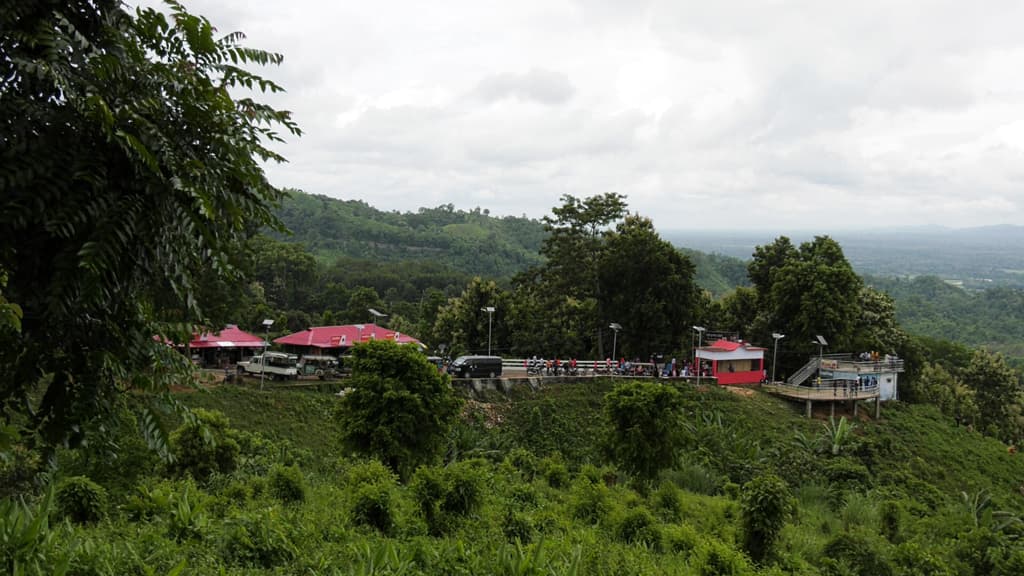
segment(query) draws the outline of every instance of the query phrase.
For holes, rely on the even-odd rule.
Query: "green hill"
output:
[[[110,489],[105,519],[93,524],[52,524],[48,539],[31,544],[41,557],[66,551],[80,574],[169,573],[178,565],[191,574],[653,574],[812,575],[1020,574],[1024,563],[1021,484],[1024,479],[1024,459],[997,442],[955,425],[929,407],[887,403],[880,421],[857,420],[850,436],[838,439],[820,419],[803,419],[800,408],[752,390],[743,395],[716,388],[677,387],[684,401],[682,462],[650,487],[638,486],[606,463],[601,446],[604,396],[615,383],[596,379],[576,384],[547,384],[534,391],[526,386],[471,399],[450,439],[446,468],[430,468],[422,479],[401,485],[377,464],[346,458],[337,442],[336,396],[311,392],[224,386],[204,392],[177,395],[187,405],[225,412],[240,450],[237,470],[200,481],[165,476],[160,465],[143,464],[130,452],[111,462],[96,448],[65,459],[64,474],[87,474]],[[775,552],[758,566],[743,551],[745,483],[768,473],[784,478],[795,509],[785,520]],[[428,515],[420,510],[427,488],[456,497]],[[124,476],[135,476],[134,486],[122,487]]]
[[[539,250],[545,233],[541,222],[521,217],[493,217],[478,208],[471,211],[457,210],[450,204],[432,208],[420,208],[415,212],[387,212],[378,210],[361,201],[347,201],[292,191],[276,214],[293,234],[284,236],[274,235],[279,239],[303,243],[319,259],[329,262],[345,257],[387,262],[414,261],[422,260],[443,263],[455,270],[471,274],[498,277],[509,276],[541,261]]]

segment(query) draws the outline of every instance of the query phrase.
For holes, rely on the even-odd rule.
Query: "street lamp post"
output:
[[[378,311],[372,308],[367,309],[371,314],[373,318],[373,323],[374,327],[372,335],[373,339],[377,338],[376,337],[376,329],[377,323],[380,319],[385,318],[389,315]]]
[[[274,320],[270,319],[263,319],[262,324],[265,329],[265,337],[263,354],[261,358],[260,383],[260,390],[262,390],[264,382],[267,363],[267,351],[269,344],[269,329],[274,324]]]
[[[828,345],[828,344],[824,337],[820,335],[816,335],[816,340],[811,342],[819,346],[819,350],[818,373],[818,384],[820,384],[822,377],[822,353],[823,347]]]
[[[694,350],[695,362],[698,380],[697,381],[698,387],[701,383],[702,369],[698,353],[699,350],[702,346],[702,336],[706,329],[705,327],[693,325],[692,329],[698,333],[698,347]]]
[[[488,306],[486,307],[482,307],[480,310],[488,313],[488,356],[492,355],[491,354],[491,350],[492,323],[492,318],[494,311],[495,313],[496,308],[492,306]]]
[[[614,322],[609,324],[609,328],[610,328],[614,331],[613,340],[613,349],[612,360],[617,363],[616,349],[617,343],[617,335],[618,331],[622,330],[622,326],[619,324]]]
[[[775,378],[776,372],[776,364],[778,344],[779,340],[785,337],[785,335],[780,333],[771,333],[774,340],[774,346],[772,366],[772,385],[776,382]]]

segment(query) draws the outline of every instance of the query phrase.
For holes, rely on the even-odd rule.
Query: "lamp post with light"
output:
[[[617,339],[617,335],[620,330],[622,330],[622,326],[619,324],[614,322],[609,324],[609,328],[610,328],[614,331],[613,342],[613,351],[612,358],[613,362],[618,362],[616,354]]]
[[[492,326],[492,318],[493,314],[496,310],[496,308],[492,306],[487,306],[480,309],[480,310],[488,313],[488,356],[490,356],[492,350],[491,346]]]
[[[774,346],[772,366],[772,385],[776,382],[775,378],[776,372],[776,364],[778,344],[779,340],[785,337],[785,335],[780,333],[774,332],[772,336],[774,340]]]
[[[824,337],[820,335],[816,335],[816,339],[811,342],[819,347],[818,375],[818,384],[820,385],[822,378],[822,353],[823,347],[828,346],[828,344]]]
[[[264,319],[261,324],[265,329],[265,335],[264,350],[261,358],[260,387],[261,391],[263,388],[267,363],[267,351],[269,344],[269,329],[274,324],[274,320],[270,319]]]
[[[698,387],[701,383],[702,369],[698,353],[699,350],[702,346],[702,337],[707,328],[695,325],[691,328],[698,333],[698,344],[697,349],[694,350],[695,361],[698,379],[697,381]]]
[[[372,308],[367,309],[373,317],[372,321],[374,327],[372,335],[372,339],[376,339],[376,329],[377,323],[383,318],[385,318],[389,315],[376,310]]]

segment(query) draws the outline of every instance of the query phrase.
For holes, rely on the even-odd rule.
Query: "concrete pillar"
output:
[[[834,419],[835,413],[835,403],[834,401],[830,403],[830,416],[833,420]]]
[[[853,408],[852,412],[854,417],[858,416],[857,415],[858,406],[858,402],[857,400],[853,400]]]
[[[812,402],[809,398],[806,401],[806,416],[807,418],[811,418],[812,414]]]
[[[876,420],[880,418],[880,396],[876,396],[875,401],[875,418]]]

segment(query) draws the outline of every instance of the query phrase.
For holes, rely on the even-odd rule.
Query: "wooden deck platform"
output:
[[[833,413],[835,402],[852,402],[855,415],[858,401],[873,401],[875,406],[875,418],[880,416],[880,386],[867,386],[861,385],[855,380],[826,380],[817,385],[807,386],[795,386],[780,382],[762,384],[761,389],[772,394],[794,400],[806,402],[806,415],[810,418],[813,402],[832,402]]]

